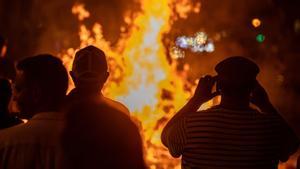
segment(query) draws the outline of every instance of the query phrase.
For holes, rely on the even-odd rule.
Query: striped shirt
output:
[[[255,110],[244,111],[228,110],[215,107],[204,111],[184,114],[184,116],[170,126],[162,137],[172,156],[177,157],[182,156],[182,168],[187,169],[194,169],[198,168],[205,169],[276,169],[279,161],[285,161],[291,153],[297,149],[298,141],[293,133],[279,115],[265,115]]]

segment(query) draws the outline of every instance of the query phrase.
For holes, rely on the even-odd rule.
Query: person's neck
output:
[[[226,109],[241,110],[249,110],[250,108],[249,103],[250,105],[250,99],[249,97],[245,97],[244,95],[244,97],[232,96],[222,95],[221,97],[221,101],[220,105],[221,107]]]
[[[78,87],[76,88],[75,88],[74,92],[82,95],[88,95],[92,96],[101,95],[101,90],[100,90],[96,88],[84,88]]]

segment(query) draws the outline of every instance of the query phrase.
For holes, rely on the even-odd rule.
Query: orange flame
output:
[[[163,126],[186,101],[190,97],[195,87],[196,86],[187,81],[187,73],[189,70],[189,65],[185,65],[182,71],[175,70],[178,64],[174,58],[168,61],[166,53],[166,48],[162,42],[163,35],[167,34],[171,29],[172,23],[179,18],[186,19],[190,12],[199,13],[201,5],[199,2],[194,4],[192,0],[140,0],[142,10],[136,13],[135,18],[125,15],[124,20],[128,27],[122,26],[120,29],[122,33],[116,45],[112,46],[109,41],[103,39],[102,25],[96,22],[90,31],[84,24],[80,25],[79,35],[81,43],[77,49],[71,48],[59,54],[68,70],[70,70],[75,52],[79,49],[89,45],[97,46],[106,52],[108,62],[111,75],[103,91],[105,95],[125,103],[129,108],[134,119],[138,120],[144,140],[145,150],[145,158],[150,169],[161,168],[159,169],[180,168],[180,161],[171,158],[166,148],[164,148],[160,141],[160,137]],[[72,13],[77,16],[79,21],[83,20],[90,17],[90,13],[84,8],[84,4],[75,4],[72,9]],[[212,101],[201,107],[203,109],[212,106]],[[283,163],[278,168],[288,168]],[[70,84],[70,90],[74,85]]]
[[[187,81],[187,73],[189,66],[185,65],[183,71],[176,71],[177,64],[176,60],[167,60],[166,49],[162,41],[163,36],[169,32],[174,21],[179,18],[187,18],[189,12],[199,13],[200,9],[200,3],[193,4],[190,0],[140,0],[141,11],[137,12],[135,19],[124,15],[124,22],[129,25],[128,32],[123,33],[115,46],[111,46],[110,42],[103,38],[101,23],[95,23],[90,31],[84,24],[80,25],[80,29],[79,36],[81,41],[80,48],[90,45],[97,46],[106,52],[111,75],[103,91],[106,96],[113,98],[122,102],[129,107],[133,117],[139,121],[145,145],[145,157],[148,164],[149,168],[180,168],[179,160],[171,160],[167,149],[163,147],[160,141],[160,137],[163,126],[186,101],[191,95],[194,85]],[[74,54],[77,49],[70,48],[59,55],[70,71]],[[72,10],[73,14],[77,15],[80,21],[90,16],[89,12],[85,10],[83,4],[75,4]],[[122,31],[126,27],[121,27]]]
[[[86,10],[85,9],[83,4],[77,4],[75,5],[74,5],[72,9],[72,13],[75,15],[78,15],[78,20],[82,21],[83,20],[89,17],[90,15],[90,13]]]

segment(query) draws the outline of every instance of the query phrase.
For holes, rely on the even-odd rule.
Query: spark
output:
[[[207,36],[204,32],[199,32],[195,34],[195,41],[197,45],[202,45],[206,43],[208,37]]]
[[[172,46],[171,53],[170,54],[173,59],[175,59],[184,58],[185,56],[185,55],[184,51],[180,49],[176,46],[174,46],[173,48]]]
[[[187,49],[189,46],[189,45],[187,41],[187,37],[183,36],[182,37],[178,37],[176,40],[176,45],[180,47],[181,48]]]
[[[208,35],[204,32],[197,32],[193,37],[181,36],[177,37],[176,41],[175,43],[178,48],[186,49],[190,49],[191,51],[196,53],[199,52],[212,52],[216,49],[215,48],[213,41],[210,39],[208,39]]]

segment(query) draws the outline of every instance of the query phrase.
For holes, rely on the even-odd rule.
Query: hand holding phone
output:
[[[212,91],[213,87],[215,84],[217,80],[217,76],[216,76],[207,75],[199,79],[198,85],[195,91],[193,98],[197,100],[200,103],[198,104],[202,103],[201,104],[208,101],[217,96],[220,94],[219,91],[214,92]]]

